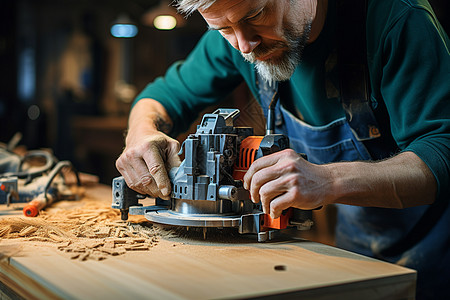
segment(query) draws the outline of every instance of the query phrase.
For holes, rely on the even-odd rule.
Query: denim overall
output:
[[[418,287],[433,291],[433,284],[439,282],[433,275],[439,262],[435,261],[440,259],[438,253],[446,248],[446,238],[442,239],[441,226],[436,226],[435,220],[450,220],[442,214],[449,214],[450,210],[446,207],[421,206],[404,209],[391,209],[371,207],[363,207],[337,204],[336,245],[341,248],[419,270]],[[346,117],[334,121],[324,126],[312,126],[298,119],[292,114],[278,101],[275,107],[275,133],[285,134],[289,137],[292,149],[299,153],[305,153],[309,162],[317,164],[345,161],[372,160],[371,155],[362,141],[357,138]],[[256,79],[262,108],[267,120],[268,107],[273,96],[278,87],[276,83],[272,86],[257,75]],[[443,276],[450,276],[449,267],[442,271]],[[384,153],[377,153],[373,155],[378,159]],[[450,224],[443,224],[449,228]]]
[[[371,156],[361,141],[358,140],[350,127],[346,117],[338,119],[324,126],[312,126],[295,117],[278,101],[275,107],[275,133],[283,133],[289,137],[292,149],[299,153],[303,153],[307,155],[308,161],[317,164],[321,164],[342,161],[370,160]],[[266,119],[270,102],[275,92],[278,88],[278,83],[269,83],[260,78],[257,73],[257,83],[261,104]]]

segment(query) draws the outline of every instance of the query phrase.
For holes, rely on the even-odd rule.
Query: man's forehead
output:
[[[206,9],[200,9],[199,11],[208,23],[214,23],[227,22],[236,23],[250,14],[254,11],[256,11],[265,5],[268,0],[218,0],[212,5]]]

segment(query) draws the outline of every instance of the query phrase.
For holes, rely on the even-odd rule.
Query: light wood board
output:
[[[284,239],[266,243],[257,243],[255,238],[237,237],[223,241],[217,238],[204,240],[196,237],[166,237],[161,239],[158,245],[145,252],[128,252],[121,256],[109,258],[103,261],[74,261],[54,246],[43,243],[39,246],[30,243],[13,240],[0,240],[0,278],[2,290],[5,294],[12,293],[30,299],[58,298],[69,299],[224,299],[262,297],[280,299],[280,297],[310,299],[414,299],[416,275],[415,271],[348,252],[329,246],[304,240]],[[104,199],[109,199],[110,194],[103,194]]]

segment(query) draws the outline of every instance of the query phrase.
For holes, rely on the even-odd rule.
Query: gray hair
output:
[[[187,15],[191,14],[197,10],[202,9],[207,9],[211,6],[217,1],[215,0],[175,0],[178,11]]]

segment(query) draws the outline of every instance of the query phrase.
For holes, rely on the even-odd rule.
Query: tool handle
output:
[[[24,207],[23,210],[24,216],[29,217],[36,217],[39,213],[40,210],[45,207],[45,199],[36,199],[34,200],[33,200]]]
[[[24,216],[29,217],[36,217],[42,209],[53,202],[54,198],[53,196],[48,194],[45,197],[43,193],[30,202],[23,208],[23,212]]]

